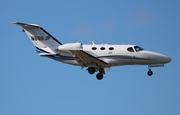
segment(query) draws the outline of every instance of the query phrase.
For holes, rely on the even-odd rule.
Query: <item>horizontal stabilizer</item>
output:
[[[14,22],[12,23],[23,27],[41,27],[39,25],[35,24],[27,24],[19,22]]]
[[[50,56],[54,56],[54,54],[46,53],[40,53],[37,55],[44,57]]]

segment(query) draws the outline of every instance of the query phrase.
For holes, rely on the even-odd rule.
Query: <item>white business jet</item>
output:
[[[148,70],[147,74],[150,76],[154,73],[151,71],[151,67],[161,67],[165,64],[170,62],[171,58],[159,53],[157,53],[145,50],[142,48],[136,45],[111,45],[105,44],[97,45],[92,42],[92,45],[84,45],[80,43],[71,43],[63,44],[56,39],[50,34],[41,27],[39,25],[33,24],[27,24],[18,22],[14,22],[13,24],[17,24],[23,28],[22,31],[26,33],[32,42],[35,46],[37,50],[36,51],[39,55],[43,57],[47,57],[60,62],[73,65],[80,66],[83,68],[86,67],[89,73],[89,74],[93,74],[98,71],[96,78],[99,80],[103,79],[103,74],[105,74],[105,71],[114,66],[131,65],[148,65],[149,72]]]

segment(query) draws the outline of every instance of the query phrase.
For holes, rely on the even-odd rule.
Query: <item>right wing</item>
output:
[[[97,58],[90,54],[85,52],[86,51],[80,50],[70,50],[73,55],[74,55],[74,59],[78,62],[80,66],[84,67],[85,66],[89,66],[93,64],[97,64],[95,65],[99,68],[103,68],[108,67],[108,63],[107,63],[104,61]]]

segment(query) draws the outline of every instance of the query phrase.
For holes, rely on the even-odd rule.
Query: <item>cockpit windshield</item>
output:
[[[136,51],[137,52],[144,50],[144,49],[138,46],[134,46],[134,48]]]

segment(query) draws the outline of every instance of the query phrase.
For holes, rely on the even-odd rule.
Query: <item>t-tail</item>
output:
[[[55,51],[58,47],[59,46],[63,44],[56,39],[50,34],[48,32],[38,25],[34,24],[28,24],[17,22],[12,23],[15,24],[16,24],[22,27],[23,29],[22,31],[26,33],[30,39],[37,49],[38,53],[45,53],[52,54],[56,54]]]

